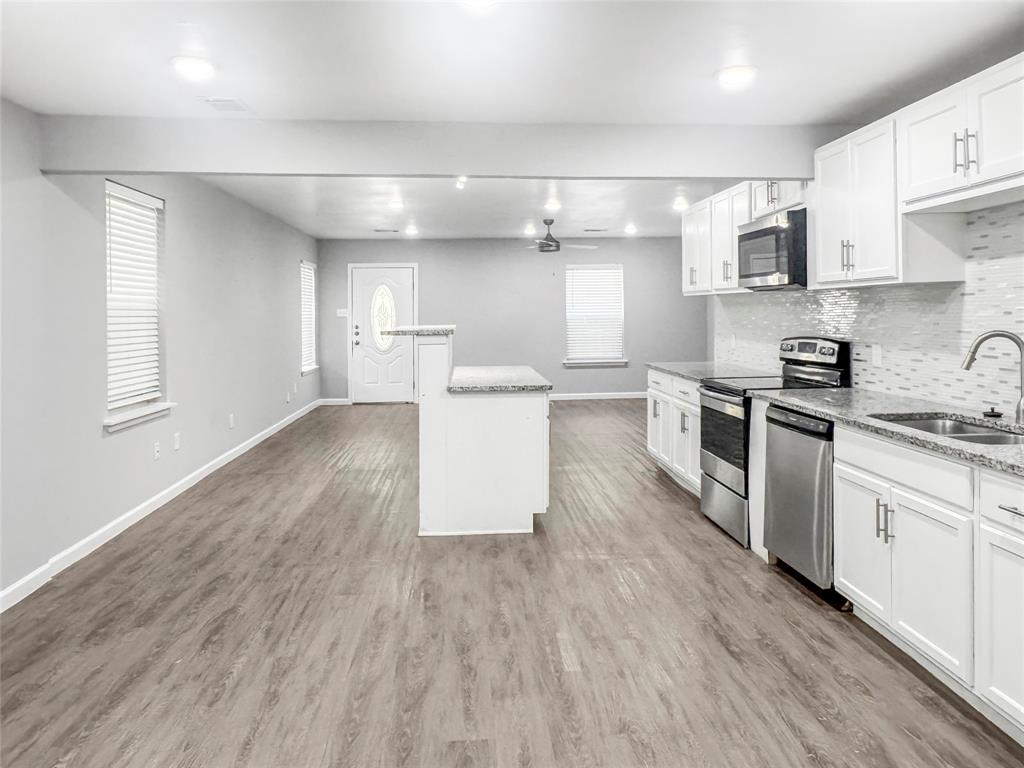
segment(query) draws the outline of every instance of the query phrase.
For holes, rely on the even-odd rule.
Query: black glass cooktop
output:
[[[702,380],[701,385],[705,388],[739,396],[750,390],[787,389],[817,388],[823,385],[797,379],[778,376],[780,377],[740,377]]]

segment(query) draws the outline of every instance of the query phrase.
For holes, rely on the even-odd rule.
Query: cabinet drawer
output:
[[[1014,478],[982,471],[980,482],[980,510],[983,516],[991,520],[1002,524],[1013,530],[1024,533],[1024,478]]]
[[[698,384],[692,381],[678,377],[672,377],[671,383],[672,387],[672,394],[677,398],[692,405],[699,405]]]
[[[854,430],[839,427],[835,432],[834,453],[836,460],[865,470],[891,480],[896,484],[966,510],[973,509],[972,468],[936,456],[921,452]]]
[[[649,370],[648,375],[648,388],[668,394],[672,394],[671,384],[673,377],[660,371]]]

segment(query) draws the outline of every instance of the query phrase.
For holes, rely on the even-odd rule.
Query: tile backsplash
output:
[[[966,280],[962,283],[923,284],[811,291],[723,295],[712,298],[715,359],[768,370],[779,370],[778,341],[785,336],[808,333],[850,339],[852,344],[854,386],[980,409],[995,406],[1011,419],[1020,391],[1020,366],[1018,349],[1009,340],[997,339],[984,344],[971,371],[963,371],[960,366],[971,341],[982,331],[999,328],[1024,336],[1024,202],[967,214]]]

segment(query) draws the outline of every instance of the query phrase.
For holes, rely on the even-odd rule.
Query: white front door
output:
[[[353,403],[410,402],[414,401],[414,355],[413,336],[386,336],[382,332],[395,326],[415,324],[415,269],[411,266],[352,266],[350,274],[350,354],[349,379],[350,397]]]

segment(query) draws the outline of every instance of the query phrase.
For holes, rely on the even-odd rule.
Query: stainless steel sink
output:
[[[1009,445],[1024,444],[1024,434],[1019,434],[987,425],[973,423],[953,417],[930,414],[872,414],[870,417],[901,426],[968,442],[995,445]]]

